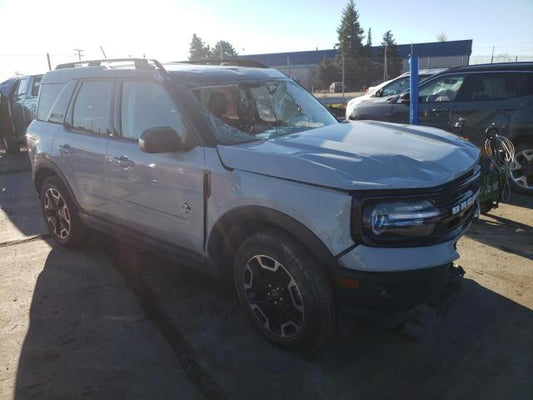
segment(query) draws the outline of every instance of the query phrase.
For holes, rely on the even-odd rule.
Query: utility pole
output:
[[[387,81],[388,79],[388,74],[387,57],[387,53],[388,45],[389,44],[385,43],[384,58],[384,70],[383,81]]]
[[[493,63],[494,55],[494,53],[495,47],[493,46],[491,58],[491,65]]]
[[[81,61],[83,54],[82,56],[82,52],[85,50],[81,49],[75,49],[73,50],[77,53],[79,61]]]
[[[344,104],[345,90],[345,58],[343,53],[342,58],[342,94],[343,102]]]

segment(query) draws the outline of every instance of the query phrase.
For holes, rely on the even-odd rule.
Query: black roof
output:
[[[258,63],[249,61],[242,63],[247,66],[227,65],[220,65],[220,61],[206,60],[195,62],[172,62],[161,65],[155,60],[133,59],[105,59],[71,63],[59,65],[55,70],[47,73],[43,79],[43,84],[54,83],[63,83],[71,79],[104,77],[127,78],[141,77],[159,79],[168,76],[185,83],[194,85],[215,84],[225,82],[234,82],[250,80],[282,79],[287,77],[277,70],[265,67]],[[232,60],[231,64],[238,64],[240,60]],[[153,62],[152,67],[148,65],[146,61]],[[224,60],[224,64],[229,63]]]
[[[169,74],[179,80],[183,80],[186,82],[194,85],[213,84],[225,82],[234,82],[250,80],[261,80],[287,78],[286,76],[277,70],[269,68],[246,67],[234,66],[206,65],[202,65],[183,63],[165,63],[164,66]]]
[[[517,62],[513,63],[503,63],[481,64],[476,64],[472,65],[455,67],[448,70],[445,72],[470,72],[474,71],[479,72],[502,71],[533,71],[533,62]]]

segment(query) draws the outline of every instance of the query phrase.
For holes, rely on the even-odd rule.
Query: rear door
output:
[[[96,80],[83,80],[79,81],[72,97],[65,121],[60,130],[56,134],[55,144],[58,150],[61,169],[65,174],[79,203],[83,209],[95,215],[102,214],[100,210],[105,206],[107,199],[107,194],[105,190],[105,167],[107,146],[112,129],[113,111],[114,81],[107,79],[100,79]],[[55,112],[57,107],[53,107],[50,118],[61,118],[60,112]]]
[[[465,74],[449,74],[436,77],[425,82],[420,86],[419,93],[419,124],[438,128],[450,131],[453,129],[453,122],[452,115],[455,105],[454,101],[465,79]],[[405,123],[409,123],[409,104],[396,103],[393,106],[391,117],[391,122]]]
[[[120,135],[110,139],[108,150],[107,184],[106,189],[111,199],[105,211],[108,216],[133,230],[165,242],[169,242],[189,250],[200,253],[203,246],[203,232],[204,202],[203,198],[204,160],[203,147],[197,146],[194,136],[188,127],[174,97],[159,82],[148,80],[124,80],[117,89],[116,124]],[[157,127],[170,127],[176,131],[182,142],[190,144],[189,149],[172,153],[145,153],[139,149],[139,137],[147,129]]]
[[[532,86],[528,83],[533,75],[533,73],[515,72],[508,72],[472,73],[467,75],[465,82],[458,95],[452,118],[455,123],[461,119],[463,127],[461,134],[480,147],[485,141],[485,130],[494,123],[500,129],[506,128],[509,132],[521,129],[523,123],[527,122],[530,98],[531,93],[527,90]]]

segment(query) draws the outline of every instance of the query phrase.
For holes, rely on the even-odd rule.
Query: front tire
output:
[[[55,241],[63,246],[73,248],[81,247],[87,235],[87,229],[83,224],[78,215],[78,210],[71,198],[68,191],[62,181],[57,176],[52,176],[45,179],[41,187],[40,195],[42,212],[48,229],[51,235]]]
[[[257,233],[245,240],[238,249],[235,260],[234,281],[238,297],[244,311],[261,334],[271,342],[286,350],[299,351],[311,350],[328,341],[333,335],[336,324],[335,305],[331,281],[327,273],[303,245],[291,236],[280,230],[269,229]]]

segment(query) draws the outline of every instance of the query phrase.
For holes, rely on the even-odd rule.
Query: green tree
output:
[[[395,40],[391,31],[389,30],[383,35],[383,39],[380,46],[384,46],[382,53],[382,55],[386,48],[387,54],[387,76],[384,76],[386,80],[397,76],[401,73],[402,69],[402,60],[398,52],[397,45]],[[381,64],[383,67],[384,61],[384,57],[381,57]]]
[[[204,44],[201,38],[194,33],[190,45],[189,56],[189,60],[200,60],[204,59],[209,58],[211,54],[209,46]]]
[[[236,57],[238,56],[238,54],[234,47],[227,41],[223,40],[219,40],[211,50],[211,57],[215,59],[224,59]]]
[[[346,57],[352,57],[354,58],[363,55],[363,47],[362,43],[363,37],[363,30],[360,25],[359,20],[359,15],[355,7],[355,4],[353,0],[349,0],[345,8],[343,9],[341,23],[337,30],[338,36],[338,46],[340,53]]]
[[[341,71],[336,63],[333,63],[329,57],[324,57],[320,65],[319,76],[319,81],[321,88],[327,89],[332,82],[337,82],[341,80]]]

